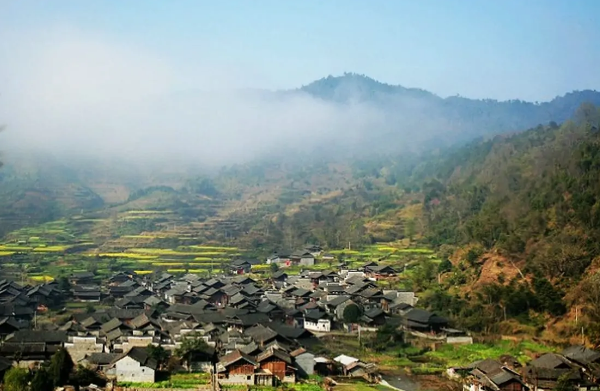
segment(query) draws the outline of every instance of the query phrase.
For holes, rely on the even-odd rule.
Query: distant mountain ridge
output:
[[[471,138],[511,131],[515,131],[553,122],[561,123],[572,117],[579,106],[586,102],[600,106],[600,92],[594,90],[572,91],[546,102],[536,103],[519,100],[500,101],[491,99],[473,99],[457,96],[444,98],[423,89],[391,85],[377,81],[367,76],[351,73],[347,73],[341,76],[329,76],[315,81],[296,90],[324,100],[341,104],[360,103],[368,103],[378,106],[384,110],[407,108],[413,113],[433,116],[444,120],[443,125],[461,141],[466,141]]]

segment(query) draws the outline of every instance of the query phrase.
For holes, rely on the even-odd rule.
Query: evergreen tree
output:
[[[48,373],[55,387],[61,386],[67,384],[74,367],[74,364],[70,355],[66,349],[60,348],[52,357],[48,369]]]
[[[31,382],[31,389],[37,391],[54,391],[54,385],[51,376],[46,368],[40,368],[35,374]]]
[[[358,305],[354,304],[349,304],[344,309],[343,314],[343,318],[346,323],[355,323],[359,320],[362,315],[362,310]]]

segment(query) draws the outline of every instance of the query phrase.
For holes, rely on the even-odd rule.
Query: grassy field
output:
[[[195,388],[196,386],[210,384],[210,374],[206,373],[179,373],[170,375],[169,379],[153,383],[133,383],[127,382],[119,383],[120,386],[134,388],[174,388],[176,389]]]
[[[393,373],[401,369],[408,369],[415,374],[438,374],[451,366],[463,366],[476,361],[489,358],[496,359],[505,354],[511,355],[518,359],[521,363],[525,364],[538,354],[553,351],[553,348],[528,340],[518,342],[500,340],[492,343],[484,344],[478,343],[470,345],[443,345],[434,351],[409,345],[402,345],[390,346],[386,351],[376,352],[369,348],[369,339],[372,334],[364,333],[362,347],[359,343],[357,335],[340,335],[330,336],[320,339],[323,343],[323,353],[333,356],[344,354],[358,358],[366,362],[376,363],[382,371]]]
[[[513,341],[499,341],[492,344],[483,344],[461,345],[457,346],[449,345],[444,345],[436,351],[428,352],[424,355],[441,363],[446,366],[461,366],[479,360],[490,358],[497,358],[504,354],[510,354],[524,364],[530,361],[535,354],[550,352],[554,351],[553,348],[537,343],[530,341],[515,342]]]

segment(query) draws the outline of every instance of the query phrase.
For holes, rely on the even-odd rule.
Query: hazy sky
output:
[[[0,122],[8,126],[0,137],[8,152],[17,150],[16,146],[43,148],[65,157],[74,154],[138,157],[154,160],[178,157],[219,165],[244,160],[275,151],[307,151],[312,146],[358,144],[375,132],[392,135],[403,146],[447,133],[446,120],[416,102],[397,102],[392,114],[373,104],[337,105],[301,93],[272,99],[239,88],[292,89],[331,74],[358,72],[387,83],[423,88],[443,96],[453,95],[480,98],[547,100],[575,89],[600,89],[600,31],[597,18],[600,13],[600,1],[508,0],[370,1],[334,0],[322,1],[300,0],[193,1],[175,0],[71,0],[0,0]],[[176,94],[191,90],[211,93]]]
[[[0,0],[0,41],[8,39],[36,40],[59,29],[121,44],[125,52],[131,48],[149,55],[158,61],[164,60],[184,74],[205,72],[202,83],[211,82],[216,85],[225,80],[227,85],[276,89],[293,88],[330,74],[337,75],[346,71],[363,73],[386,83],[423,88],[444,96],[459,94],[467,97],[504,99],[547,100],[575,89],[600,89],[600,22],[600,0],[484,0],[366,1],[342,0],[314,1],[263,0],[191,1],[139,0],[135,1],[65,0]]]

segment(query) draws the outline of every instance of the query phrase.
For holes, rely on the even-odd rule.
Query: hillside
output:
[[[461,326],[474,331],[501,332],[518,330],[532,334],[547,333],[551,339],[567,339],[579,332],[573,323],[575,307],[590,339],[600,340],[600,279],[594,274],[600,265],[600,109],[585,103],[562,126],[552,122],[523,132],[499,135],[460,146],[410,153],[402,152],[353,157],[306,152],[302,155],[272,156],[202,174],[198,169],[168,166],[144,167],[120,164],[81,164],[74,166],[49,156],[22,156],[18,163],[10,160],[0,173],[3,233],[13,232],[8,241],[55,230],[36,226],[40,222],[54,220],[57,227],[69,224],[80,239],[76,246],[92,246],[107,254],[139,248],[180,248],[183,253],[190,246],[231,246],[262,256],[274,250],[292,250],[306,243],[319,243],[329,249],[366,248],[377,243],[403,242],[402,246],[428,245],[436,249],[442,263],[425,262],[409,272],[413,286],[422,296],[422,304],[451,317]],[[182,262],[166,252],[166,258],[154,262],[165,267],[178,267]],[[33,230],[15,231],[19,227],[38,227]]]
[[[385,84],[363,75],[348,73],[337,77],[330,76],[313,82],[297,90],[318,98],[342,104],[365,102],[381,108],[394,118],[398,126],[396,137],[401,136],[405,126],[407,117],[420,120],[420,132],[424,131],[423,126],[436,125],[431,129],[426,129],[432,141],[436,137],[441,137],[449,144],[466,141],[475,137],[487,136],[509,131],[518,131],[542,124],[553,122],[561,123],[572,117],[578,107],[585,101],[600,106],[600,92],[589,90],[571,92],[547,102],[534,103],[519,100],[501,101],[490,99],[481,100],[455,96],[443,98],[422,89]],[[385,135],[394,137],[394,130]]]
[[[474,143],[435,161],[437,176],[423,185],[425,217],[427,221],[429,241],[440,248],[452,259],[452,270],[446,277],[448,291],[441,289],[429,298],[429,305],[445,312],[453,312],[466,322],[486,328],[498,327],[497,318],[516,318],[525,324],[542,325],[553,316],[565,316],[558,335],[564,337],[574,332],[569,313],[578,305],[585,318],[587,333],[597,340],[600,309],[597,298],[600,287],[595,271],[600,254],[600,132],[600,110],[592,105],[583,105],[572,119],[559,126],[541,126],[512,136],[499,136],[490,141]],[[533,313],[551,316],[547,318],[536,318]]]
[[[347,74],[337,77],[327,77],[292,91],[248,91],[241,94],[258,107],[282,110],[290,105],[297,109],[301,107],[324,108],[319,105],[297,106],[290,102],[306,96],[346,110],[339,112],[343,117],[359,108],[381,118],[373,123],[367,122],[350,132],[347,124],[324,139],[306,139],[289,153],[292,143],[283,135],[284,145],[277,147],[273,146],[266,155],[254,154],[243,163],[220,171],[191,162],[187,165],[162,158],[152,162],[137,163],[125,156],[65,156],[47,151],[3,151],[3,161],[7,164],[0,173],[0,234],[28,225],[82,212],[115,207],[126,209],[131,194],[148,188],[167,186],[178,192],[192,179],[206,177],[213,181],[218,191],[207,196],[216,208],[210,212],[218,216],[201,226],[210,231],[222,221],[230,222],[253,243],[260,246],[280,242],[287,231],[286,245],[313,240],[339,245],[345,242],[366,243],[376,240],[395,239],[405,236],[402,228],[407,216],[400,218],[392,210],[418,201],[421,178],[437,175],[435,163],[440,156],[440,146],[452,145],[456,148],[471,140],[504,132],[521,130],[539,124],[559,123],[569,118],[584,100],[600,104],[600,93],[593,91],[573,92],[541,104],[518,101],[475,100],[458,97],[441,98],[430,92],[385,84],[361,75]],[[166,100],[172,105],[197,105],[194,91]],[[188,213],[195,206],[186,201],[181,213]],[[137,205],[152,206],[153,201],[138,200]],[[359,219],[359,229],[349,228]],[[175,195],[169,203],[178,203]],[[408,218],[414,219],[414,207]],[[330,118],[332,127],[339,125]]]

